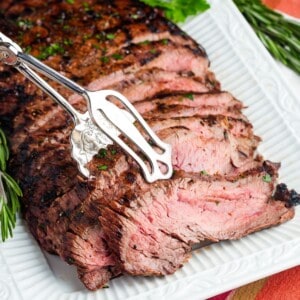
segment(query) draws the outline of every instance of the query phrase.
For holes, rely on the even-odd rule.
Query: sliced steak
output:
[[[272,196],[277,170],[277,166],[267,163],[266,167],[273,179],[270,183],[264,182],[263,177],[267,174],[263,167],[243,173],[236,177],[226,179],[204,175],[196,175],[180,174],[176,175],[171,184],[164,182],[157,183],[150,186],[146,192],[134,191],[129,201],[124,194],[124,202],[116,201],[105,201],[100,219],[108,240],[110,247],[118,257],[124,271],[134,275],[163,275],[173,273],[189,258],[192,245],[201,241],[207,240],[216,241],[240,238],[252,232],[284,222],[293,216],[293,212],[286,207],[284,202],[276,201]]]
[[[204,171],[210,174],[219,174],[226,175],[236,171],[236,169],[253,160],[253,152],[257,145],[255,142],[249,143],[249,139],[241,138],[237,139],[232,136],[224,129],[215,127],[211,129],[212,133],[207,136],[204,134],[200,135],[185,128],[175,128],[177,127],[165,129],[158,133],[158,136],[164,141],[172,145],[172,164],[175,170],[183,170],[187,172],[197,172]],[[243,152],[238,149],[243,149]]]
[[[203,93],[215,90],[215,85],[212,86],[210,82],[207,81],[203,83],[202,80],[197,80],[197,78],[186,76],[181,76],[175,72],[168,72],[157,69],[150,69],[152,70],[143,71],[136,73],[135,77],[131,82],[125,81],[120,82],[116,85],[113,85],[109,88],[118,90],[126,96],[133,103],[157,96],[176,92],[180,92],[182,93],[186,92]]]
[[[187,46],[183,46],[173,43],[168,40],[164,41],[143,43],[136,45],[131,45],[121,50],[116,54],[105,56],[101,58],[103,65],[101,65],[101,70],[104,75],[100,76],[99,72],[96,80],[91,82],[88,86],[89,89],[94,90],[103,89],[124,80],[128,81],[133,79],[135,72],[147,69],[158,68],[167,71],[171,71],[181,73],[186,73],[193,74],[199,78],[203,78],[207,77],[208,67],[209,62],[205,55],[200,51],[196,52],[196,51]],[[211,76],[210,80],[214,83],[215,77]]]
[[[172,273],[188,259],[193,245],[204,240],[214,241],[239,238],[254,231],[281,223],[293,217],[293,205],[299,202],[299,195],[282,184],[275,187],[278,166],[264,161],[255,151],[259,139],[253,134],[251,125],[241,111],[243,105],[228,93],[220,91],[220,84],[210,70],[205,51],[175,25],[165,19],[160,11],[133,0],[91,0],[87,2],[50,0],[49,4],[39,0],[9,0],[0,3],[0,30],[15,40],[26,50],[66,76],[91,89],[112,88],[124,93],[137,107],[160,137],[173,145],[173,161],[176,171],[171,179],[149,184],[145,182],[136,163],[115,145],[103,150],[88,164],[93,180],[82,178],[70,153],[69,136],[73,126],[72,120],[51,100],[12,67],[0,66],[0,124],[8,134],[12,150],[10,170],[21,186],[24,194],[22,199],[23,213],[30,230],[44,250],[58,255],[68,263],[77,267],[79,277],[88,289],[94,290],[105,285],[108,280],[124,272],[142,275],[158,275]],[[67,98],[80,111],[86,111],[86,102],[55,84],[55,88]]]

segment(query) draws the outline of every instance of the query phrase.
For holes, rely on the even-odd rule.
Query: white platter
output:
[[[0,245],[0,300],[64,299],[68,300],[119,299],[188,299],[205,299],[209,297],[288,268],[300,264],[300,207],[297,207],[295,219],[280,226],[250,235],[238,241],[224,242],[196,251],[189,263],[173,275],[162,278],[143,278],[121,277],[110,282],[109,288],[93,292],[87,291],[76,277],[75,269],[62,262],[56,257],[42,252],[28,231],[23,221],[19,220],[15,231],[14,238]],[[225,89],[230,91],[250,107],[244,111],[254,125],[255,132],[263,138],[259,151],[267,158],[274,161],[281,161],[280,179],[290,187],[300,190],[300,101],[291,92],[273,60],[260,43],[246,22],[230,0],[213,0],[211,9],[204,14],[191,19],[181,27],[205,47],[211,60],[211,66]]]

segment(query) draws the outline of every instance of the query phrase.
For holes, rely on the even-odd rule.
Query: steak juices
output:
[[[33,55],[43,60],[53,68],[92,90],[113,89],[123,93],[136,107],[160,138],[172,145],[174,173],[171,179],[150,184],[145,183],[137,165],[116,146],[100,151],[88,167],[95,178],[92,182],[81,177],[70,155],[69,137],[72,127],[72,121],[54,102],[13,69],[1,65],[0,120],[9,135],[12,152],[10,167],[23,189],[23,214],[31,231],[43,249],[58,255],[68,263],[76,266],[81,280],[88,289],[94,290],[103,286],[112,278],[124,273],[135,275],[163,275],[173,273],[189,259],[193,245],[206,241],[237,239],[255,231],[285,222],[294,216],[293,202],[299,201],[299,195],[277,182],[279,164],[266,161],[255,152],[260,139],[253,134],[252,126],[241,111],[243,104],[229,93],[221,90],[220,84],[209,69],[209,61],[203,48],[157,11],[137,1],[122,0],[110,1],[51,1],[47,2],[26,0],[1,3],[1,31],[13,38]],[[85,101],[56,86],[78,109],[85,110]]]

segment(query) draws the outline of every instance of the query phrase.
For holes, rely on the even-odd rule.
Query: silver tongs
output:
[[[158,137],[151,129],[127,98],[118,92],[112,90],[90,91],[83,88],[31,56],[24,53],[20,47],[10,39],[0,32],[0,60],[6,64],[13,66],[26,77],[34,83],[51,97],[71,115],[75,125],[70,138],[72,150],[71,151],[72,156],[77,162],[80,172],[88,178],[90,173],[86,166],[89,161],[102,149],[115,142],[129,154],[140,166],[145,178],[149,182],[153,182],[160,179],[167,179],[171,177],[173,171],[171,161],[171,146],[161,141]],[[87,103],[88,111],[82,114],[78,111],[61,95],[36,73],[31,69],[33,69],[64,86],[76,93],[84,97]],[[112,99],[122,105],[122,110],[109,100]],[[143,136],[139,131],[136,124],[143,129]],[[123,139],[119,136],[122,135]]]

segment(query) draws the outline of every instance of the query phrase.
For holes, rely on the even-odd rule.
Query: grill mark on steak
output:
[[[135,74],[135,78],[131,82],[123,81],[115,85],[108,87],[117,90],[126,96],[133,103],[157,96],[162,95],[173,93],[182,93],[189,92],[200,93],[204,93],[215,90],[215,86],[212,87],[208,81],[204,83],[193,77],[189,77],[181,76],[177,73],[173,72],[168,72],[157,69],[150,69],[152,70],[142,71]]]
[[[45,125],[49,122],[58,122],[57,118],[62,118],[60,113],[61,109],[56,107],[56,104],[38,90],[36,88],[33,84],[29,84],[25,80],[25,84],[31,87],[29,91],[31,96],[30,98],[31,102],[26,106],[23,106],[14,113],[19,115],[16,117],[14,126],[15,130],[20,132],[16,136],[15,140],[13,144],[15,149],[23,140],[22,135],[24,138],[27,134],[31,134],[34,132],[40,127]],[[133,73],[125,74],[122,71],[118,71],[102,79],[97,80],[88,86],[92,90],[102,89],[112,84],[121,80],[126,81],[135,79]],[[183,49],[186,56],[185,62],[178,64],[177,71],[182,71],[187,70],[190,66],[194,65],[197,57]],[[163,54],[158,57],[153,62],[143,66],[142,69],[149,69],[157,65],[161,65],[161,67],[168,71],[174,70],[174,68],[168,67],[168,64],[163,64],[164,56]],[[86,111],[86,106],[84,100],[77,95],[76,95],[69,98],[71,103],[78,109],[82,111]],[[54,87],[67,97],[71,93],[55,83]],[[172,49],[175,51],[180,53],[180,49],[176,49],[174,45],[164,45],[164,47],[169,47],[167,53],[170,51],[170,55],[172,55]],[[21,74],[18,74],[21,81],[24,84],[24,79]],[[4,107],[8,106],[3,103]],[[199,64],[203,64],[200,60]],[[122,64],[117,67],[122,67]]]
[[[208,106],[190,107],[179,105],[172,105],[166,106],[162,105],[156,109],[143,114],[143,117],[147,120],[156,118],[159,119],[177,118],[184,117],[191,117],[215,115],[222,115],[230,118],[243,120],[244,122],[248,122],[247,118],[243,115],[241,113],[239,109],[228,107],[230,108],[219,106]]]
[[[187,93],[189,94],[167,96],[167,97],[151,99],[151,101],[142,101],[135,104],[136,109],[142,114],[158,109],[163,110],[167,110],[168,106],[172,106],[177,105],[189,107],[203,107],[207,106],[220,107],[227,107],[225,108],[233,107],[237,109],[242,109],[243,107],[242,103],[234,98],[230,93],[224,92],[219,92],[215,93],[195,94]]]
[[[132,79],[135,72],[147,69],[156,68],[168,71],[179,72],[191,72],[196,76],[200,78],[205,77],[208,67],[208,59],[201,54],[195,54],[190,48],[175,44],[169,41],[168,44],[157,42],[135,45],[131,45],[122,49],[119,54],[123,58],[116,61],[112,60],[114,63],[106,63],[100,68],[104,75],[100,76],[94,81],[90,82],[88,86],[90,90],[102,89],[117,83],[123,80],[128,80]],[[215,79],[211,79],[212,81],[216,81]]]
[[[199,174],[176,171],[170,180],[161,181],[152,185],[145,183],[135,162],[115,146],[108,148],[106,157],[97,156],[87,165],[96,181],[85,180],[81,177],[70,155],[68,139],[72,125],[69,117],[40,91],[11,68],[0,66],[1,83],[0,112],[1,123],[10,134],[10,142],[13,147],[10,167],[15,177],[19,180],[24,193],[23,202],[25,218],[32,233],[45,250],[59,255],[68,263],[77,267],[79,277],[88,289],[94,290],[103,286],[109,279],[119,275],[121,271],[141,275],[156,275],[172,273],[188,260],[193,244],[203,240],[215,240],[238,238],[253,231],[283,222],[293,217],[294,210],[288,206],[300,201],[296,191],[288,191],[284,185],[278,185],[273,200],[272,193],[277,177],[277,165],[263,161],[262,157],[255,155],[254,150],[259,140],[253,134],[251,125],[241,112],[242,104],[228,93],[220,92],[220,85],[208,68],[209,63],[204,50],[176,26],[163,18],[158,10],[154,10],[139,2],[128,0],[102,1],[90,0],[90,9],[77,0],[72,6],[63,1],[50,0],[50,8],[41,1],[34,0],[12,1],[0,2],[0,25],[3,32],[14,39],[25,48],[32,45],[31,53],[35,56],[42,55],[48,45],[57,44],[64,49],[45,58],[47,64],[80,83],[94,89],[105,87],[115,88],[127,94],[148,119],[157,133],[177,142],[176,136],[186,132],[192,143],[202,143],[202,149],[211,143],[217,151],[226,148],[228,154],[226,167],[232,170],[226,176],[214,175]],[[85,110],[85,103],[54,84],[79,110]],[[268,173],[273,181],[267,184],[262,179]],[[228,222],[225,228],[219,217],[224,215]],[[193,101],[186,99],[186,94],[194,93]],[[98,168],[104,164],[109,168],[105,171]],[[103,58],[115,54],[108,62]],[[113,34],[114,38],[108,38],[107,34]],[[215,226],[218,219],[222,225]],[[211,162],[206,160],[206,169]],[[173,225],[174,217],[179,221]],[[254,215],[252,209],[258,209]],[[220,142],[220,149],[215,146]]]
[[[216,123],[220,127],[221,131],[220,135],[224,136],[224,130],[228,131],[232,134],[237,137],[247,137],[250,139],[257,139],[257,143],[260,139],[257,137],[254,138],[252,127],[251,124],[239,119],[228,118],[228,117],[221,115],[217,115],[213,116],[211,115],[207,117],[196,116],[198,117],[188,117],[164,119],[153,119],[148,121],[148,123],[155,132],[169,128],[174,127],[182,127],[190,129],[190,130],[199,134],[199,136],[203,136],[206,137],[211,135],[213,130],[212,128],[216,127]]]

